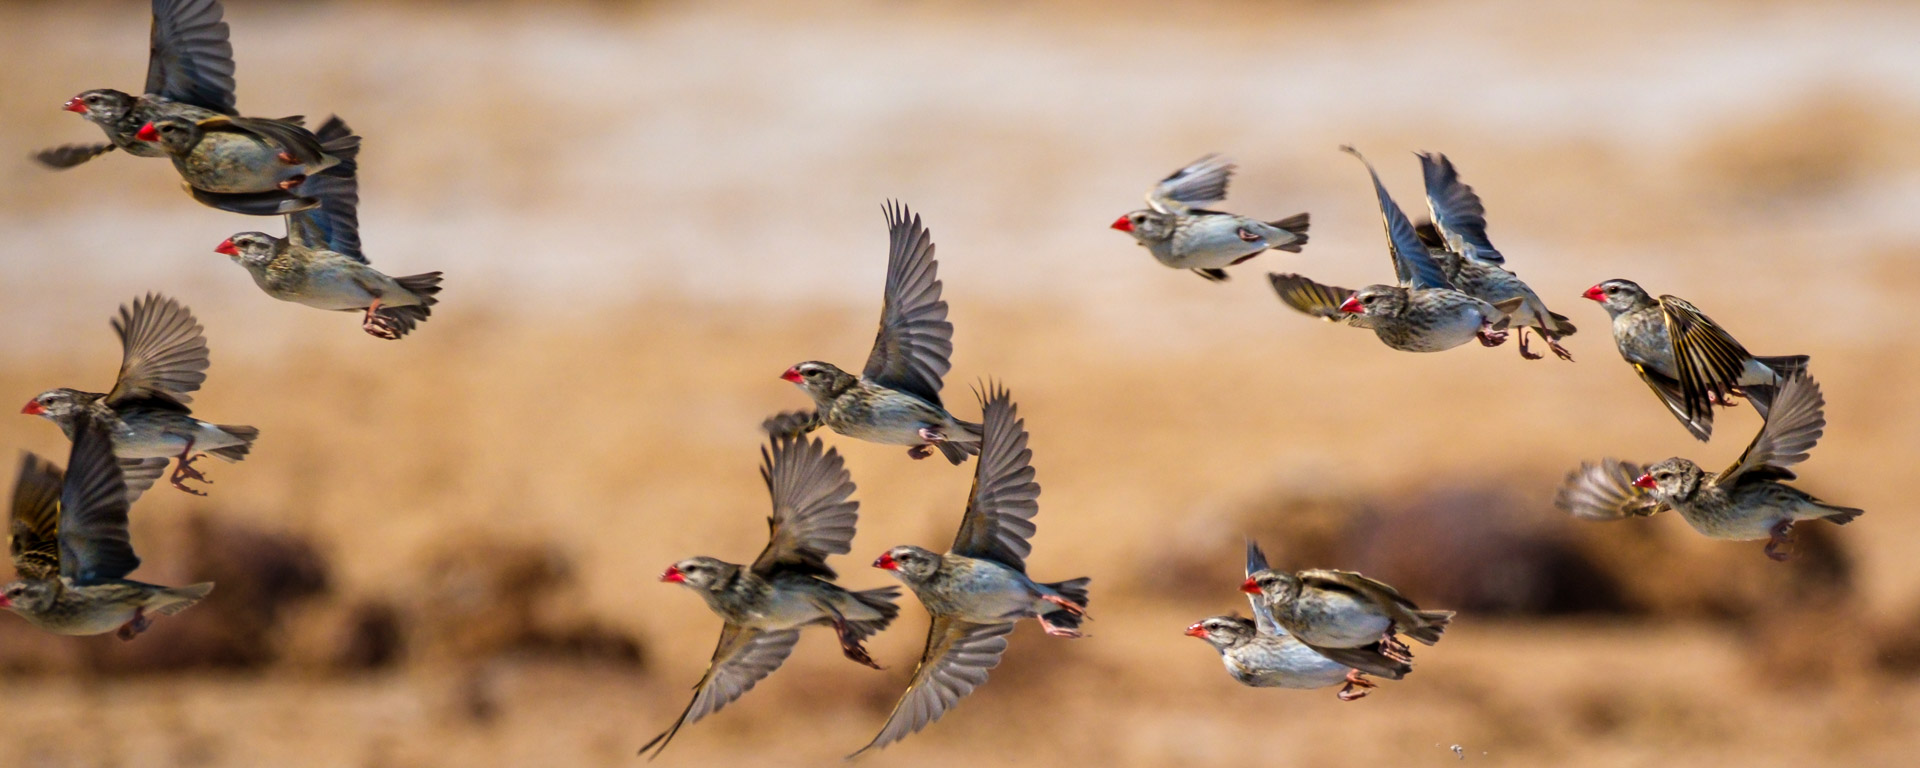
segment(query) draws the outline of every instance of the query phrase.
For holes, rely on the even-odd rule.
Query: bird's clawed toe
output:
[[[907,452],[910,458],[916,460],[921,460],[929,457],[932,453],[932,448],[927,445],[917,445],[909,448]]]
[[[1043,630],[1048,636],[1072,639],[1083,639],[1086,635],[1077,629],[1055,625],[1041,617],[1039,622]]]
[[[198,454],[188,455],[183,453],[169,479],[170,484],[177,489],[198,496],[207,496],[205,492],[186,486],[184,481],[191,480],[209,484],[213,484],[211,480],[198,470],[193,467],[193,463],[205,454]]]
[[[131,641],[151,626],[152,620],[144,614],[144,608],[137,608],[133,617],[116,631],[116,636],[123,641]]]
[[[1770,537],[1764,551],[1767,557],[1777,562],[1786,562],[1791,558],[1793,542],[1792,535],[1793,520],[1785,520],[1774,525],[1770,530]]]
[[[1350,670],[1346,677],[1346,683],[1336,696],[1343,702],[1356,700],[1366,697],[1372,688],[1376,687],[1375,683],[1365,678],[1363,673],[1356,670]]]
[[[1552,352],[1561,360],[1570,362],[1575,361],[1569,350],[1562,346],[1554,338],[1547,338],[1547,342]]]

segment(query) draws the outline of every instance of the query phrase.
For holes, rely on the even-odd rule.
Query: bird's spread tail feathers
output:
[[[162,615],[171,616],[187,609],[206,597],[214,588],[214,582],[204,582],[186,586],[166,589],[156,594],[155,598],[145,607]]]
[[[1863,509],[1819,503],[1821,508],[1829,513],[1821,519],[1840,525],[1847,524],[1865,513]]]
[[[880,618],[861,621],[849,621],[848,625],[857,639],[863,640],[886,628],[899,615],[899,608],[895,602],[900,594],[897,587],[886,587],[878,589],[850,593],[857,601],[881,614]]]
[[[1066,581],[1042,585],[1079,606],[1084,611],[1089,602],[1089,576]],[[1077,613],[1063,609],[1041,616],[1048,624],[1070,630],[1077,629],[1085,619],[1084,613]]]
[[[1395,627],[1401,632],[1414,639],[1427,645],[1433,645],[1437,643],[1445,629],[1450,623],[1455,613],[1451,611],[1414,611],[1413,616],[1420,623],[1416,626]]]
[[[954,419],[954,423],[962,434],[953,435],[946,441],[935,444],[946,459],[956,466],[964,463],[967,457],[980,454],[981,444],[982,424]]]
[[[210,454],[229,462],[237,462],[242,460],[249,454],[253,442],[258,438],[259,431],[256,427],[241,425],[216,425],[216,428],[233,436],[243,441],[242,444],[206,451]]]
[[[1302,251],[1302,247],[1309,241],[1309,234],[1310,218],[1309,213],[1304,212],[1278,220],[1267,222],[1270,226],[1287,231],[1297,238],[1290,242],[1282,245],[1273,246],[1273,250],[1277,250],[1298,253]]]

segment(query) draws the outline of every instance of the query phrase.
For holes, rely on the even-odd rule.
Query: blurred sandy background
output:
[[[1023,626],[993,680],[939,724],[868,762],[961,765],[1909,765],[1920,744],[1920,524],[1907,503],[1920,409],[1914,398],[1920,195],[1920,8],[1898,3],[1259,2],[1080,2],[234,3],[228,3],[244,112],[345,116],[365,137],[362,232],[374,264],[398,273],[445,269],[448,288],[430,323],[399,345],[367,338],[351,319],[272,301],[212,246],[233,232],[282,227],[192,205],[165,163],[112,155],[59,175],[28,163],[31,150],[99,135],[58,105],[80,89],[139,86],[148,16],[141,3],[5,3],[0,19],[0,271],[0,403],[58,385],[105,388],[119,354],[106,322],[117,305],[149,289],[183,298],[207,326],[215,363],[197,411],[264,430],[246,464],[214,466],[210,499],[156,489],[134,511],[150,581],[220,580],[213,599],[135,642],[47,638],[0,616],[0,764],[28,766],[247,766],[622,765],[680,710],[719,626],[694,595],[654,580],[665,564],[694,553],[748,560],[764,544],[765,495],[755,475],[758,419],[806,401],[776,374],[803,358],[858,366],[870,343],[885,260],[881,201],[896,196],[924,214],[937,240],[958,347],[947,399],[970,415],[972,381],[1004,378],[1027,416],[1044,496],[1034,574],[1095,577],[1093,639],[1066,644]],[[1752,545],[1702,541],[1674,517],[1606,527],[1567,520],[1548,504],[1562,473],[1586,457],[1734,459],[1758,424],[1747,408],[1724,415],[1712,445],[1695,444],[1618,359],[1585,287],[1613,276],[1689,298],[1760,354],[1812,353],[1829,402],[1827,439],[1803,468],[1803,488],[1870,512],[1845,530],[1804,526],[1800,561],[1776,567]],[[1447,151],[1489,204],[1495,241],[1551,305],[1578,323],[1574,365],[1474,347],[1429,357],[1390,352],[1363,332],[1307,321],[1277,305],[1262,272],[1296,271],[1350,286],[1387,275],[1376,211],[1349,142],[1368,152],[1403,205],[1421,210],[1414,150]],[[1250,532],[1284,565],[1358,567],[1463,618],[1411,677],[1363,701],[1235,686],[1187,623],[1238,608],[1240,536]],[[820,634],[743,701],[680,734],[667,764],[828,765],[872,736],[912,668],[926,617],[913,605],[873,646],[883,674],[849,665]],[[1303,255],[1266,254],[1220,286],[1160,267],[1109,223],[1158,177],[1210,150],[1239,161],[1228,209],[1274,218],[1311,210],[1313,240]],[[958,520],[971,472],[830,436],[848,458],[865,514],[842,581],[863,588],[892,582],[864,564],[891,544],[944,545]],[[57,429],[26,416],[0,418],[0,445],[65,458]]]

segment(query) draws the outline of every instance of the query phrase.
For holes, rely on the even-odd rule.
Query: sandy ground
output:
[[[1565,765],[1907,765],[1920,684],[1887,670],[1883,650],[1920,611],[1919,524],[1903,501],[1920,412],[1905,383],[1920,371],[1911,313],[1920,160],[1907,135],[1920,106],[1919,11],[1890,3],[1590,6],[1470,0],[1427,3],[1225,3],[1173,14],[1157,4],[832,3],[803,12],[776,3],[523,5],[232,4],[243,110],[264,114],[340,112],[367,137],[362,229],[374,263],[399,273],[446,269],[447,300],[414,338],[390,345],[360,335],[352,319],[270,301],[211,247],[235,230],[280,228],[191,206],[162,162],[111,156],[65,174],[0,163],[0,399],[109,381],[117,354],[106,321],[117,304],[150,289],[181,297],[207,325],[215,364],[196,411],[264,430],[246,464],[215,467],[211,499],[155,491],[136,510],[136,542],[153,541],[196,512],[309,538],[330,560],[333,590],[315,612],[369,598],[418,604],[438,552],[480,537],[550,547],[570,565],[572,584],[534,612],[590,617],[641,644],[638,666],[549,655],[442,653],[419,641],[392,666],[352,675],[318,662],[332,637],[296,620],[274,631],[281,662],[239,669],[126,675],[29,665],[0,678],[0,765],[620,765],[681,707],[718,627],[695,597],[653,580],[666,563],[696,553],[747,560],[764,542],[765,494],[754,477],[759,418],[805,402],[775,375],[803,358],[856,365],[870,343],[885,246],[879,203],[897,196],[925,214],[939,245],[957,346],[947,399],[970,414],[973,381],[1002,378],[1020,400],[1044,493],[1033,569],[1040,578],[1095,577],[1094,639],[1068,644],[1023,628],[994,680],[934,728],[874,758],[877,762],[1154,765],[1219,762]],[[1724,415],[1712,445],[1690,441],[1611,352],[1601,312],[1577,294],[1608,276],[1688,297],[1761,354],[1811,353],[1828,401],[1828,436],[1801,472],[1804,488],[1870,512],[1836,537],[1855,570],[1836,612],[1767,611],[1737,622],[1692,615],[1464,618],[1412,677],[1363,701],[1235,687],[1185,624],[1244,605],[1233,591],[1242,534],[1287,529],[1295,499],[1335,496],[1387,507],[1457,488],[1498,490],[1550,531],[1632,549],[1634,531],[1562,521],[1547,503],[1564,470],[1599,455],[1731,462],[1758,423],[1748,410]],[[1415,149],[1446,150],[1489,203],[1495,240],[1550,303],[1585,329],[1569,342],[1579,363],[1524,362],[1509,348],[1417,356],[1388,351],[1363,333],[1286,314],[1261,279],[1271,269],[1354,285],[1386,276],[1373,200],[1342,142],[1367,150],[1402,201],[1417,209]],[[820,636],[739,704],[683,733],[664,759],[754,765],[829,764],[876,731],[918,652],[925,616],[914,607],[873,645],[886,673],[852,667]],[[93,135],[56,105],[82,87],[137,84],[144,13],[128,4],[0,5],[0,50],[16,78],[0,94],[0,158]],[[1107,224],[1153,180],[1207,150],[1239,160],[1230,208],[1260,214],[1314,213],[1307,252],[1263,256],[1220,286],[1161,268]],[[843,580],[861,588],[888,582],[863,564],[893,543],[944,544],[959,519],[970,473],[829,437],[848,458],[865,515]],[[1682,559],[1754,573],[1760,546],[1697,541],[1667,518],[1643,524]],[[56,429],[23,416],[0,420],[0,445],[62,455]],[[151,556],[140,576],[184,582],[186,566]]]

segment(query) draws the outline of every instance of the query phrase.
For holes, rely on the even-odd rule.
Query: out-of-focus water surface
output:
[[[698,552],[744,561],[764,543],[765,494],[753,477],[759,418],[804,403],[776,374],[803,358],[856,365],[869,346],[884,262],[883,201],[904,200],[933,228],[957,335],[948,402],[970,416],[974,380],[1002,378],[1023,404],[1045,493],[1032,567],[1042,578],[1095,577],[1093,639],[1068,644],[1022,629],[994,680],[931,729],[879,757],[933,764],[1331,763],[1481,760],[1513,765],[1905,765],[1920,722],[1920,580],[1908,484],[1920,414],[1915,398],[1920,182],[1920,8],[1901,3],[1069,2],[229,3],[244,112],[343,116],[363,135],[362,234],[373,263],[396,273],[446,270],[444,304],[399,345],[366,338],[351,319],[269,300],[213,246],[234,232],[283,226],[194,206],[165,162],[112,155],[57,175],[23,159],[34,149],[99,136],[59,103],[84,88],[139,86],[148,15],[138,3],[0,3],[0,220],[0,402],[59,385],[105,388],[117,361],[107,321],[117,305],[149,289],[182,298],[205,323],[215,359],[199,412],[263,429],[247,463],[216,466],[208,500],[155,490],[133,512],[145,579],[222,581],[214,599],[136,641],[45,639],[0,616],[0,763],[24,765],[617,765],[675,714],[706,659],[716,623],[693,596],[653,579],[667,563]],[[1828,399],[1828,434],[1801,472],[1805,489],[1870,512],[1845,530],[1804,526],[1800,561],[1775,567],[1753,545],[1702,541],[1672,517],[1606,526],[1567,521],[1546,503],[1565,469],[1599,456],[1732,462],[1758,423],[1748,408],[1726,414],[1712,445],[1692,442],[1618,360],[1584,288],[1612,276],[1689,298],[1760,354],[1810,353]],[[1263,273],[1294,270],[1342,286],[1388,277],[1374,199],[1345,142],[1366,151],[1409,213],[1422,213],[1413,150],[1446,151],[1486,201],[1495,242],[1554,308],[1574,319],[1576,364],[1520,361],[1510,348],[1414,356],[1280,308]],[[1236,558],[1243,534],[1260,534],[1283,565],[1361,568],[1463,618],[1411,677],[1361,702],[1233,686],[1185,624],[1239,607]],[[886,673],[850,666],[819,636],[739,704],[682,733],[666,760],[822,765],[870,738],[911,669],[925,615],[912,606],[873,646]],[[1239,161],[1226,209],[1273,218],[1310,210],[1313,236],[1304,253],[1262,255],[1219,286],[1164,268],[1107,225],[1158,178],[1207,151]],[[894,543],[943,544],[958,522],[971,472],[829,437],[848,457],[865,514],[842,580],[864,588],[888,581],[862,564]],[[0,445],[64,456],[57,429],[25,416],[0,419]]]

